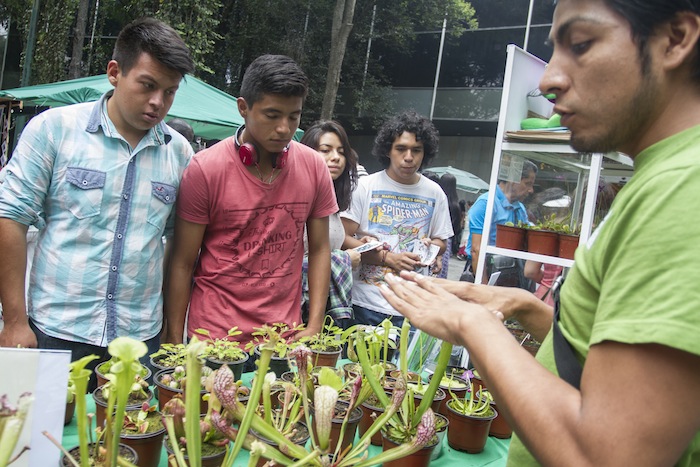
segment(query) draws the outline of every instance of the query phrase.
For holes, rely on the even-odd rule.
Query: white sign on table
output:
[[[71,355],[70,351],[36,349],[0,348],[0,396],[7,394],[9,404],[16,405],[21,394],[28,392],[32,394],[34,398],[13,456],[26,446],[30,447],[29,451],[24,452],[11,467],[43,467],[59,464],[60,450],[41,432],[48,431],[59,443],[62,437],[70,359]]]

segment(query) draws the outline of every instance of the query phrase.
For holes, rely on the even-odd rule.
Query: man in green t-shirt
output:
[[[467,347],[474,364],[517,434],[510,446],[509,465],[610,465],[621,466],[700,465],[700,286],[700,226],[688,208],[700,195],[700,0],[558,0],[550,36],[555,51],[539,85],[543,93],[556,95],[555,110],[572,133],[571,146],[581,152],[622,151],[634,160],[635,175],[617,196],[607,217],[576,255],[576,262],[562,287],[559,328],[583,368],[579,389],[559,378],[554,357],[551,308],[524,290],[441,281],[408,273],[388,278],[383,296],[416,326],[440,338]],[[536,360],[520,347],[500,322],[505,318],[517,319],[542,345]]]

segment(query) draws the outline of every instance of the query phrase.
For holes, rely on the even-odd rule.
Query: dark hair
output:
[[[455,176],[449,173],[445,173],[440,177],[438,182],[447,197],[450,216],[454,235],[458,235],[461,225],[461,210],[457,190],[457,181]]]
[[[423,176],[434,182],[439,184],[440,176],[434,172],[427,170],[422,173]]]
[[[647,47],[649,39],[657,26],[670,20],[677,14],[683,12],[690,12],[700,16],[700,0],[694,0],[603,0],[609,7],[624,18],[630,26],[633,38],[638,45],[639,53],[642,63],[642,72],[646,74],[649,70],[650,59]],[[692,78],[700,82],[700,40],[695,47],[695,53]]]
[[[146,53],[169,69],[179,72],[183,76],[189,73],[193,73],[195,68],[189,49],[176,31],[166,24],[154,18],[145,17],[131,22],[120,31],[113,52],[112,59],[118,62],[122,72],[125,76],[131,70],[138,60],[142,53]]]
[[[417,141],[422,142],[424,147],[424,156],[419,170],[428,165],[426,164],[437,155],[439,144],[439,133],[431,121],[425,117],[413,111],[406,111],[391,118],[381,126],[375,139],[372,153],[386,170],[390,165],[390,159],[389,155],[393,144],[397,138],[405,132],[411,133],[415,135]]]
[[[319,142],[322,135],[328,133],[333,133],[337,135],[343,148],[346,161],[344,172],[334,181],[334,187],[339,210],[343,211],[349,208],[353,190],[357,183],[357,161],[358,163],[357,153],[351,148],[348,136],[341,124],[335,121],[317,121],[305,131],[303,136],[300,142],[318,151],[320,146]]]
[[[166,122],[167,125],[179,133],[187,139],[190,143],[194,141],[195,136],[194,131],[192,127],[189,123],[182,119],[178,118],[173,118]]]
[[[301,97],[305,99],[308,93],[308,78],[298,64],[292,58],[282,55],[273,55],[267,54],[257,58],[247,67],[241,84],[240,95],[250,107],[262,99],[265,94],[275,94],[287,97]]]

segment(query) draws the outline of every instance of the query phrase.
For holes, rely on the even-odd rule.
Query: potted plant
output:
[[[525,246],[526,230],[519,221],[518,227],[511,222],[506,222],[505,224],[496,224],[496,247],[514,250],[525,251]]]
[[[162,449],[162,443],[166,430],[162,422],[162,415],[156,411],[156,406],[148,403],[144,402],[139,410],[132,410],[126,412],[120,438],[121,442],[131,447],[136,451],[139,461],[139,467],[158,467],[160,460]]]
[[[435,377],[428,386],[418,407],[412,389],[408,388],[407,392],[397,413],[392,416],[382,430],[383,438],[384,453],[391,452],[392,449],[399,449],[403,446],[414,444],[414,448],[410,451],[410,456],[417,465],[429,465],[432,451],[437,444],[437,437],[435,431],[436,418],[430,406],[438,389],[439,378]],[[408,336],[410,328],[409,321],[405,319],[401,330],[400,345],[400,368],[402,373],[397,380],[394,392],[399,388],[405,388],[406,386]],[[442,376],[449,361],[452,346],[448,342],[441,347],[435,370],[435,375]],[[379,381],[374,378],[374,374],[370,372],[367,377],[371,385],[382,404],[387,404],[388,398],[379,385]],[[368,361],[364,343],[359,341],[358,354],[364,370]],[[384,465],[390,466],[399,464],[385,461]],[[420,440],[420,446],[415,445],[416,440]],[[427,431],[422,430],[427,427]]]
[[[329,315],[325,315],[324,322],[321,330],[317,335],[303,337],[300,341],[310,348],[312,352],[312,367],[321,366],[330,366],[335,367],[342,350],[342,346],[344,342],[342,338],[343,330],[335,325],[333,318]]]
[[[182,366],[185,364],[186,352],[186,346],[183,344],[161,343],[159,349],[159,350],[150,355],[150,361],[153,368],[158,371],[166,369],[174,368],[177,366]]]
[[[496,411],[497,415],[492,422],[489,431],[489,436],[501,439],[509,439],[512,435],[512,429],[510,425],[503,415],[498,411],[498,407],[496,402],[485,387],[476,393],[480,399],[487,398],[490,402],[492,408]]]
[[[474,391],[470,390],[464,398],[454,397],[446,403],[450,428],[447,434],[449,446],[457,450],[472,453],[478,453],[484,450],[492,420],[498,415],[491,405],[490,397],[479,398]]]
[[[527,231],[527,252],[550,256],[557,256],[559,245],[558,243],[559,239],[557,233],[547,228],[546,224],[541,223],[529,227]]]
[[[111,359],[98,364],[95,368],[95,372],[97,380],[97,387],[105,385],[108,381],[107,375],[110,373],[112,365],[117,362],[113,356]],[[138,379],[148,381],[151,376],[151,371],[147,367],[143,365],[139,362],[139,369],[136,374],[135,381]]]
[[[225,391],[220,391],[218,395],[230,402],[239,403],[236,399],[241,382],[233,380],[233,373],[225,363],[220,369],[212,372],[204,380],[205,390],[209,392],[206,408],[202,416],[200,393],[193,391],[184,391],[184,403],[181,395],[172,398],[162,407],[163,422],[168,433],[164,443],[169,455],[169,465],[181,467],[220,466],[229,452],[229,443],[231,438],[235,438],[236,430],[231,427],[232,418],[222,407],[222,403],[213,393],[214,381],[219,371],[225,370],[225,376],[230,376],[231,384]],[[202,363],[206,344],[194,336],[185,348],[185,358],[184,385],[194,386],[202,384],[203,372],[212,371]],[[250,447],[250,439],[246,445]]]
[[[460,397],[464,397],[469,389],[470,381],[458,376],[453,372],[449,373],[445,373],[440,379],[439,386],[445,393],[445,398],[443,399],[438,407],[438,413],[447,416],[446,402],[450,400],[453,396]],[[430,375],[431,382],[435,375]]]
[[[265,343],[274,340],[275,345],[271,359],[270,368],[279,378],[285,372],[290,370],[287,355],[288,351],[300,344],[297,342],[292,342],[289,338],[295,333],[303,329],[303,324],[290,326],[285,323],[273,323],[272,325],[266,324],[260,327],[254,328],[253,339],[246,344],[245,348],[251,355],[255,354],[259,360],[260,356],[260,346]]]
[[[339,443],[335,450],[330,449],[331,443],[332,419],[337,416],[337,406],[339,391],[332,386],[323,384],[315,389],[313,399],[314,422],[310,422],[311,402],[307,381],[309,377],[308,363],[311,350],[302,344],[288,353],[295,361],[299,368],[300,387],[302,395],[301,402],[307,427],[312,434],[310,446],[306,448],[295,444],[284,436],[256,410],[263,390],[264,378],[255,378],[247,408],[226,394],[234,385],[232,373],[224,366],[216,374],[212,390],[216,399],[221,401],[224,411],[233,415],[240,424],[237,438],[224,463],[227,467],[231,465],[242,447],[249,443],[247,433],[252,428],[259,434],[278,445],[279,449],[272,445],[255,444],[255,448],[251,452],[251,465],[263,457],[273,460],[281,465],[289,465],[296,459],[295,465],[309,465],[321,467],[331,465],[338,467],[349,466],[365,467],[405,455],[413,445],[408,445],[371,459],[367,458],[368,439],[397,411],[406,389],[395,392],[387,411],[380,417],[366,434],[354,445],[341,450]],[[362,384],[363,379],[355,378],[351,383],[341,434],[346,427],[349,413],[372,391],[370,387]],[[260,346],[259,375],[267,371],[271,357],[276,345],[277,334],[270,333],[268,340]],[[323,371],[318,378],[324,379]],[[331,372],[333,378],[338,376]]]
[[[236,378],[240,380],[244,366],[250,357],[241,346],[239,341],[231,339],[242,333],[237,327],[234,327],[227,332],[226,338],[216,339],[212,338],[209,331],[200,328],[195,330],[195,333],[206,337],[207,346],[205,347],[204,354],[206,361],[206,365],[215,370],[222,366],[225,362],[231,368]]]
[[[186,366],[179,366],[172,369],[167,369],[159,371],[154,378],[154,384],[158,387],[159,401],[159,406],[161,410],[173,397],[179,396],[184,399],[187,392],[187,382],[191,381],[200,397],[200,413],[206,412],[208,406],[204,396],[208,393],[203,385],[207,377],[214,371],[209,367],[205,367],[200,371],[201,377],[197,380],[187,378]]]
[[[84,367],[98,356],[91,355],[71,363],[69,378],[75,388],[79,446],[67,452],[56,440],[52,440],[64,452],[63,465],[98,466],[132,466],[138,461],[135,451],[119,442],[121,428],[124,422],[127,402],[135,376],[139,368],[138,359],[147,353],[146,344],[127,337],[118,337],[109,344],[108,351],[117,360],[111,370],[114,386],[108,397],[104,428],[98,427],[96,431],[96,438],[92,440],[86,408],[85,395],[91,371]],[[121,458],[125,455],[130,457],[131,461]]]
[[[95,389],[93,393],[93,397],[95,404],[95,416],[98,427],[102,427],[106,418],[106,414],[110,393],[115,390],[116,382],[113,375],[109,374],[109,379],[106,384]],[[144,403],[150,401],[153,395],[147,382],[136,374],[134,382],[130,385],[128,397],[125,410],[138,410]]]
[[[394,336],[398,335],[399,330],[389,319],[385,319],[377,326],[369,326],[360,324],[351,326],[342,333],[341,339],[347,343],[348,357],[352,362],[359,362],[357,351],[358,340],[362,338],[365,347],[367,351],[369,366],[378,364],[382,366],[386,373],[397,368],[389,361],[392,357],[397,347],[396,340]],[[361,366],[356,364],[351,371],[359,371]]]

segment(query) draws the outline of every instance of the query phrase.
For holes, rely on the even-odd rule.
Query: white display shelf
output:
[[[543,61],[512,44],[508,46],[504,82],[489,190],[477,268],[474,275],[481,280],[487,253],[567,267],[574,265],[572,260],[488,246],[493,214],[495,188],[498,184],[503,156],[517,156],[557,169],[575,174],[576,184],[568,190],[573,199],[571,218],[580,226],[579,244],[585,244],[591,234],[599,180],[602,175],[625,178],[632,176],[632,162],[630,158],[619,153],[603,154],[591,154],[579,153],[568,144],[559,142],[517,142],[505,140],[506,131],[520,130],[520,122],[534,113],[546,117],[552,113],[553,104],[542,97],[534,97],[546,65]]]

